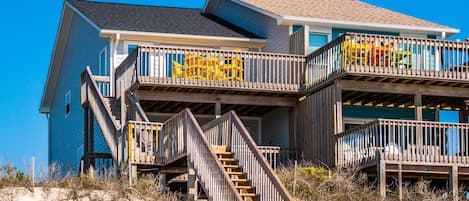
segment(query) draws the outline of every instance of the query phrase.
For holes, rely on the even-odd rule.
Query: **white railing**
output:
[[[280,54],[256,52],[219,50],[215,49],[160,47],[148,47],[139,47],[120,65],[116,71],[116,80],[117,90],[122,85],[126,89],[136,82],[150,84],[189,86],[200,86],[220,88],[267,90],[273,90],[297,92],[301,86],[302,82],[305,60],[304,56],[284,54]],[[127,80],[120,84],[121,80]]]
[[[428,39],[366,34],[354,34],[348,33],[341,36],[307,56],[306,62],[307,62],[305,82],[307,87],[313,87],[329,79],[333,78],[343,72],[373,75],[402,76],[417,78],[432,78],[452,80],[469,80],[469,44],[461,42]]]
[[[392,120],[380,119],[347,131],[336,136],[336,159],[338,167],[358,165],[373,162],[380,155],[380,160],[401,161],[410,163],[427,164],[469,164],[469,124],[405,120]]]
[[[239,165],[243,167],[243,171],[247,174],[247,178],[252,181],[252,186],[254,186],[256,190],[256,194],[259,194],[261,200],[277,201],[278,200],[292,200],[288,192],[277,177],[267,161],[257,147],[247,130],[234,112],[230,112],[203,126],[204,133],[207,140],[211,145],[225,145],[233,153],[235,158],[239,161]]]

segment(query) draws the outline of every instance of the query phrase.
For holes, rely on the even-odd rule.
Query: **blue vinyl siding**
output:
[[[259,37],[267,39],[267,44],[263,51],[267,52],[282,53],[289,53],[289,39],[290,27],[283,25],[277,25],[277,21],[275,19],[252,10],[233,2],[228,0],[219,0],[213,14],[233,24],[259,36]]]
[[[341,35],[342,34],[349,32],[354,33],[374,34],[385,35],[395,36],[399,36],[399,33],[395,32],[387,32],[377,31],[363,30],[345,29],[333,28],[332,31],[332,39],[334,39]]]
[[[79,167],[79,158],[83,155],[84,113],[80,103],[80,75],[89,64],[94,75],[99,72],[99,53],[105,47],[109,47],[109,40],[100,38],[98,32],[84,20],[80,16],[74,15],[71,23],[72,23],[64,52],[64,56],[61,65],[61,70],[55,91],[51,107],[49,121],[49,164],[55,163],[60,166],[63,173],[72,173],[77,171]],[[69,89],[71,92],[71,114],[65,119],[64,100],[65,94]],[[95,150],[106,150],[106,144],[101,143],[102,139],[96,134],[95,143]],[[107,63],[109,64],[109,57],[107,56]],[[99,127],[96,123],[95,127]]]
[[[410,120],[415,119],[415,114],[413,109],[393,108],[373,107],[351,106],[343,106],[343,116],[346,117],[352,118],[375,119],[381,118],[392,119],[406,119]],[[423,110],[423,119],[429,121],[435,121],[435,112],[432,110]]]

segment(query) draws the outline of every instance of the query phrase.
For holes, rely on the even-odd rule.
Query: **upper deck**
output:
[[[201,92],[209,90],[212,93],[223,93],[227,91],[237,91],[242,94],[259,93],[270,93],[297,94],[300,92],[300,87],[303,82],[303,74],[305,66],[305,57],[298,55],[278,54],[270,53],[239,51],[232,51],[209,49],[200,49],[165,47],[139,47],[127,58],[126,58],[116,71],[116,85],[118,90],[121,83],[125,84],[124,88],[142,88],[159,89],[167,91],[173,91],[179,88],[186,88],[191,91]]]
[[[427,39],[365,34],[352,34],[348,33],[339,37],[306,57],[307,65],[305,72],[305,82],[306,88],[314,88],[322,84],[338,79],[344,79],[366,81],[433,85],[462,87],[466,87],[469,80],[469,44],[461,42]]]
[[[345,34],[307,56],[271,53],[195,48],[185,48],[158,46],[152,46],[139,47],[123,61],[116,71],[116,94],[120,93],[119,87],[124,84],[124,89],[133,88],[172,91],[179,91],[184,88],[186,92],[245,94],[254,95],[258,94],[280,96],[297,96],[308,90],[316,88],[338,79],[409,84],[419,84],[458,87],[469,87],[469,44],[460,42],[379,35],[359,34]]]

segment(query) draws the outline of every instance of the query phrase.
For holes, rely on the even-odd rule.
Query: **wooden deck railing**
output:
[[[264,156],[262,154],[254,142],[247,130],[234,112],[230,112],[210,122],[202,127],[204,131],[207,141],[212,145],[225,145],[234,155],[234,156],[239,162],[247,176],[251,181],[256,190],[256,193],[260,195],[260,200],[278,201],[283,200],[287,201],[292,200],[288,192],[277,177]]]
[[[116,89],[124,88],[125,90],[131,87],[136,82],[147,84],[155,84],[171,86],[184,86],[207,87],[230,89],[257,90],[297,92],[302,84],[305,61],[305,56],[282,54],[241,51],[231,51],[212,49],[204,49],[164,47],[142,47],[140,46],[116,69]]]
[[[112,118],[112,114],[110,108],[106,103],[95,80],[94,81],[93,76],[89,67],[87,67],[85,71],[81,74],[81,105],[84,107],[89,107],[92,111],[96,120],[111,151],[112,155],[115,160],[120,160],[121,156],[119,156],[117,151],[118,145],[117,133],[121,126],[116,120]]]
[[[339,167],[365,164],[375,161],[380,154],[380,160],[397,161],[419,164],[460,164],[469,165],[469,124],[403,120],[392,120],[380,119],[352,129],[340,134],[336,135],[336,160]]]
[[[133,121],[129,121],[126,126],[123,134],[125,146],[125,158],[127,158],[129,162],[136,164],[159,164],[163,163],[163,159],[159,153],[159,147],[161,146],[159,137],[162,124],[158,123],[150,122]]]
[[[260,151],[264,156],[274,170],[275,170],[281,165],[288,165],[288,163],[292,161],[297,159],[297,151],[294,149],[275,146],[257,146]]]
[[[113,177],[117,176],[118,166],[114,159],[113,160],[112,154],[106,153],[88,153],[81,158],[80,167],[80,173],[85,173],[86,171],[86,167],[84,167],[85,161],[88,160],[91,166],[90,165],[89,173],[93,175],[93,177],[100,179],[104,179],[107,180]]]
[[[316,51],[307,56],[306,79],[306,87],[313,87],[343,72],[373,75],[400,76],[406,76],[416,78],[430,78],[450,80],[469,80],[469,44],[461,42],[403,37],[365,34],[352,34],[348,33],[339,37]]]

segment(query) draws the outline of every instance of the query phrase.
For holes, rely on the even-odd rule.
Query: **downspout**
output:
[[[117,53],[118,45],[120,41],[120,33],[116,33],[112,42],[111,41],[110,56],[110,67],[111,69],[110,80],[111,96],[115,97],[116,92],[114,78],[115,80],[115,71],[117,67],[116,64],[115,58]]]

